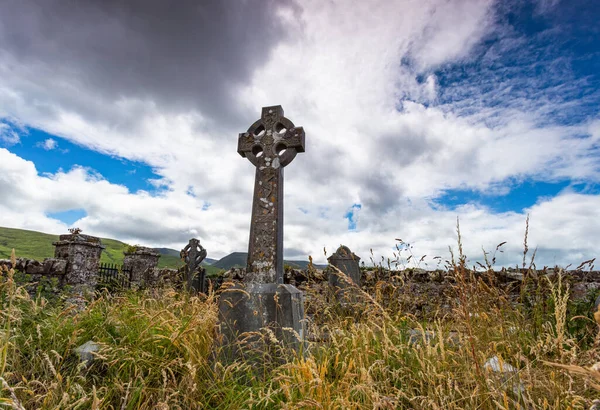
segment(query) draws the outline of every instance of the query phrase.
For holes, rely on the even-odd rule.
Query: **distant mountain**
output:
[[[218,268],[227,270],[235,267],[238,268],[242,267],[246,267],[247,261],[247,253],[239,252],[234,252],[222,258],[216,262],[212,264],[212,266]]]
[[[11,251],[14,248],[17,257],[21,257],[39,260],[46,258],[54,257],[54,247],[52,243],[58,240],[60,236],[33,231],[18,229],[0,227],[0,259],[6,259],[10,257]],[[101,259],[101,263],[105,263],[122,264],[124,257],[123,252],[128,245],[122,242],[113,239],[101,238],[102,244],[105,248],[102,252]],[[171,258],[166,257],[159,260],[159,267],[174,267],[175,261]]]
[[[247,252],[234,252],[224,257],[218,261],[212,264],[212,266],[218,268],[226,270],[233,268],[245,268],[247,263]],[[284,265],[288,265],[296,269],[306,269],[309,263],[308,261],[298,261],[296,260],[292,261],[284,260]],[[323,269],[328,265],[319,265],[315,264],[314,266],[319,269]]]
[[[174,250],[176,249],[166,248],[154,248],[162,255],[169,256],[173,257],[180,258],[180,251]],[[208,258],[208,257],[203,260],[202,264],[205,265],[209,266],[211,265],[215,262],[217,262],[217,259]]]
[[[305,269],[309,266],[309,261],[301,261],[297,260],[289,261],[284,260],[284,265],[289,265],[297,269]],[[328,265],[314,264],[313,265],[314,267],[318,269],[325,269]]]
[[[171,256],[179,258],[180,252],[173,249],[167,248],[154,248],[162,255]]]

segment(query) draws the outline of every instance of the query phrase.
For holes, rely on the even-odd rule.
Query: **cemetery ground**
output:
[[[226,409],[405,409],[589,409],[600,396],[600,352],[600,338],[592,307],[597,290],[576,301],[570,300],[570,281],[567,273],[537,270],[530,259],[524,268],[522,281],[500,284],[491,263],[475,272],[467,267],[459,236],[458,251],[436,275],[451,284],[444,294],[437,292],[435,279],[428,290],[417,291],[422,272],[409,269],[391,271],[381,266],[363,270],[363,289],[355,289],[354,298],[342,306],[327,294],[326,286],[312,281],[311,276],[321,274],[309,267],[304,285],[308,340],[301,352],[285,349],[266,329],[240,340],[236,358],[222,354],[231,346],[222,346],[218,329],[218,291],[196,296],[169,288],[111,294],[99,291],[81,311],[58,300],[48,301],[42,293],[33,297],[15,282],[14,271],[4,271],[0,285],[0,406],[16,409],[183,409],[205,408]],[[91,361],[81,362],[75,349],[91,339],[98,348]]]

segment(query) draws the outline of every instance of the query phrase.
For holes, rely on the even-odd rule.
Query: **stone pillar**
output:
[[[152,275],[152,272],[157,266],[161,254],[154,249],[140,246],[136,246],[132,250],[124,252],[123,270],[131,270],[131,285],[133,288],[138,287],[144,284],[147,286],[153,286],[156,281],[155,275]]]
[[[63,277],[62,285],[70,286],[75,295],[82,296],[95,291],[100,259],[102,250],[106,247],[102,246],[100,238],[78,233],[59,235],[59,241],[52,243],[55,247],[55,258],[66,260],[67,264],[65,273]]]
[[[361,273],[359,264],[360,258],[350,251],[348,247],[341,245],[336,252],[328,258],[328,262],[334,267],[338,269],[346,275],[349,280],[359,287],[361,284]],[[337,270],[329,268],[329,286],[335,293],[337,300],[343,303],[356,300],[355,299],[354,295],[349,294],[352,283],[348,283],[348,281],[341,277]]]

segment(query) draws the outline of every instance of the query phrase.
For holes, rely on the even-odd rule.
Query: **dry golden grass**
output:
[[[582,335],[598,331],[591,319],[579,317],[569,310],[569,287],[560,274],[553,280],[537,277],[531,265],[523,297],[515,302],[507,292],[493,283],[492,275],[474,275],[465,262],[459,235],[459,252],[451,267],[454,283],[451,298],[451,314],[417,318],[397,300],[410,281],[400,276],[375,285],[371,292],[354,289],[358,296],[350,305],[340,306],[323,300],[323,295],[310,287],[306,290],[310,305],[319,307],[309,321],[309,332],[316,336],[303,354],[292,354],[263,331],[251,336],[265,337],[265,345],[249,344],[247,349],[266,348],[255,355],[261,361],[221,360],[216,296],[194,297],[168,289],[118,295],[100,294],[83,311],[31,297],[14,283],[12,271],[4,272],[0,284],[0,406],[17,409],[193,409],[197,408],[238,409],[588,409],[599,395],[600,374],[593,364],[600,361],[599,337],[583,340]],[[102,345],[90,367],[80,363],[73,349],[90,339]],[[572,325],[583,321],[586,333]],[[524,303],[535,295],[535,304]],[[599,325],[600,312],[595,313]]]

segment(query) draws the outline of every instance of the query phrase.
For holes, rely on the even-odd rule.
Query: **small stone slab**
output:
[[[78,354],[78,355],[81,362],[83,362],[88,366],[94,359],[93,353],[99,352],[101,345],[95,342],[91,341],[87,341],[87,342],[73,350]]]

